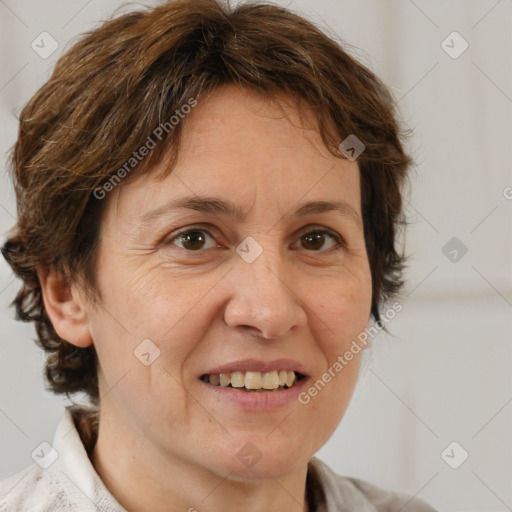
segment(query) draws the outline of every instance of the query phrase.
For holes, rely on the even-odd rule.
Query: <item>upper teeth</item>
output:
[[[270,390],[285,386],[292,387],[296,379],[295,373],[292,371],[280,370],[282,371],[274,371],[263,373],[255,371],[251,371],[243,372],[237,371],[230,374],[214,374],[206,376],[205,381],[217,386],[221,386],[225,387],[230,385],[235,388],[258,389],[266,389]]]

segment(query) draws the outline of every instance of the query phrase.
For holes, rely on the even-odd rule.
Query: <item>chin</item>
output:
[[[229,445],[225,447],[223,454],[219,454],[219,460],[224,460],[222,474],[231,474],[230,478],[245,480],[253,480],[283,477],[288,474],[298,469],[307,462],[313,453],[306,452],[305,447],[310,443],[305,443],[303,439],[287,437],[284,433],[271,434],[267,431],[259,435],[244,435],[234,436]]]

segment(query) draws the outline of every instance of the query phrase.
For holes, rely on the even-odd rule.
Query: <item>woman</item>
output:
[[[382,309],[399,289],[403,259],[395,247],[395,234],[402,217],[401,189],[410,161],[402,147],[391,96],[376,77],[310,23],[285,9],[270,5],[242,5],[232,10],[213,0],[170,1],[158,7],[114,18],[84,37],[58,61],[53,75],[24,108],[11,162],[20,218],[1,252],[24,283],[14,302],[20,319],[35,322],[40,345],[49,353],[46,374],[50,388],[57,393],[87,392],[92,406],[67,408],[51,445],[44,445],[33,455],[34,465],[0,485],[0,510],[69,510],[184,511],[276,510],[433,511],[420,499],[379,489],[369,483],[337,475],[314,456],[342,420],[357,380],[365,330],[371,318],[382,325]]]

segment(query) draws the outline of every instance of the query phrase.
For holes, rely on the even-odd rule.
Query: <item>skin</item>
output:
[[[360,353],[305,406],[296,401],[271,411],[243,411],[232,402],[215,397],[198,378],[206,370],[231,361],[249,358],[268,360],[287,358],[303,363],[312,385],[350,345],[369,322],[372,286],[361,217],[359,170],[356,162],[333,157],[324,146],[312,123],[303,127],[291,100],[283,106],[243,89],[227,86],[202,99],[186,118],[178,165],[164,180],[159,176],[166,163],[110,192],[102,224],[97,266],[101,304],[92,305],[78,284],[68,285],[55,271],[40,271],[45,306],[59,336],[81,347],[94,345],[98,354],[101,409],[99,436],[92,457],[93,465],[113,495],[129,511],[249,511],[308,510],[304,497],[308,460],[325,444],[343,417],[357,381]],[[189,194],[216,196],[233,201],[248,214],[244,220],[183,209],[169,212],[144,225],[140,217],[172,200]],[[332,211],[297,217],[292,214],[297,205],[310,200],[334,200],[348,203],[358,216]],[[252,236],[264,251],[253,263],[246,263],[235,250],[247,236]],[[160,350],[160,356],[146,367],[133,354],[143,339],[150,339]],[[262,457],[251,469],[242,464],[236,453],[250,441]],[[302,236],[321,228],[331,229],[345,238],[345,248],[327,234],[316,245]],[[191,245],[175,237],[179,228],[207,229],[203,240]]]

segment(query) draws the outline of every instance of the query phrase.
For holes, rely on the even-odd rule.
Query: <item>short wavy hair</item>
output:
[[[393,95],[374,73],[347,52],[348,45],[336,41],[309,21],[287,9],[264,3],[247,3],[232,8],[218,0],[174,0],[158,6],[115,16],[82,37],[59,59],[49,80],[38,91],[21,111],[18,138],[11,152],[10,169],[17,197],[17,221],[1,251],[22,284],[13,302],[18,320],[35,323],[38,344],[47,352],[46,385],[54,393],[86,392],[93,403],[99,404],[97,358],[94,346],[80,348],[58,337],[46,312],[37,271],[41,268],[55,268],[73,282],[80,278],[87,290],[96,298],[95,261],[100,223],[105,204],[94,191],[113,177],[158,126],[191,98],[198,98],[225,84],[234,84],[270,97],[284,94],[301,100],[314,114],[324,144],[334,156],[345,158],[338,146],[348,135],[354,135],[365,144],[365,150],[357,159],[361,180],[361,201],[365,239],[372,279],[371,314],[376,321],[380,320],[379,308],[400,290],[405,256],[400,252],[397,235],[405,221],[403,213],[403,184],[412,160],[402,145],[407,132],[400,127]],[[162,143],[157,144],[123,183],[157,164],[169,150],[175,160],[185,119],[171,130],[162,131]]]

